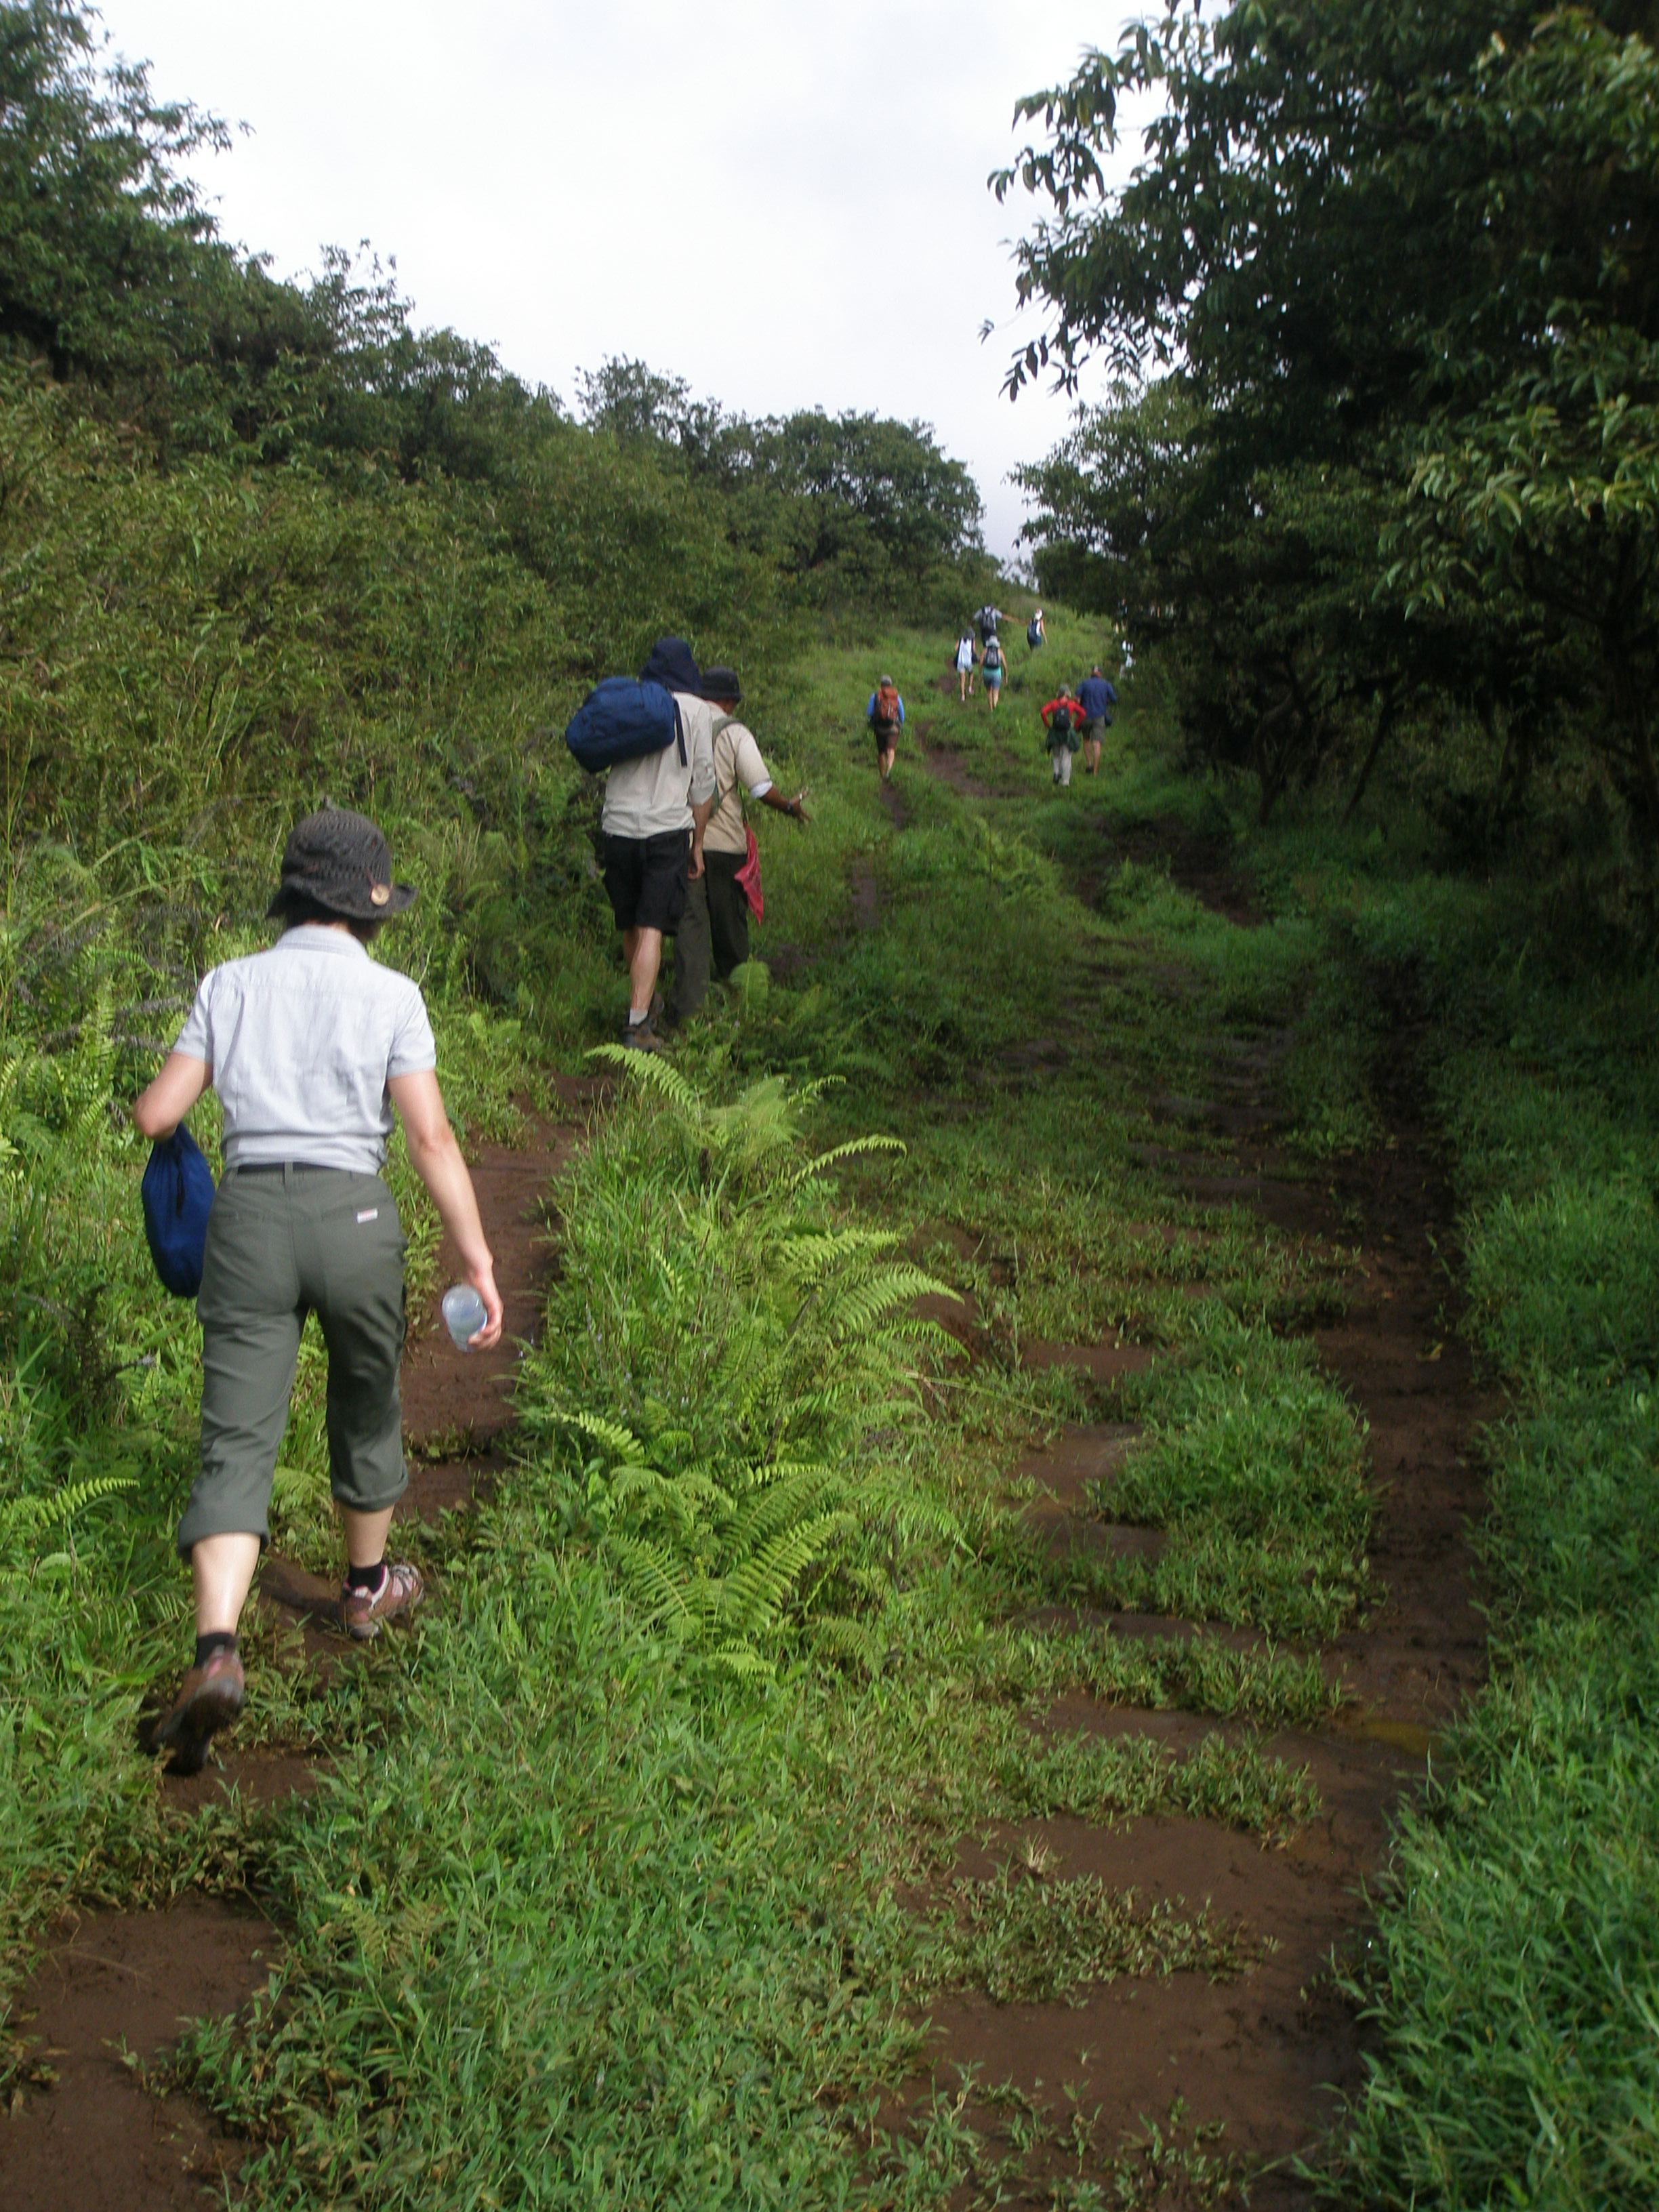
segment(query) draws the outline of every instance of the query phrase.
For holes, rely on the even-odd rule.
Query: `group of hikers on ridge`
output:
[[[1006,618],[1000,609],[988,604],[979,610],[962,628],[954,651],[954,665],[958,677],[960,702],[964,704],[973,693],[976,676],[982,678],[989,709],[995,710],[1006,672],[1006,659],[999,636],[999,624]],[[1039,605],[1029,619],[1026,632],[1028,647],[1034,652],[1047,641],[1043,611]]]

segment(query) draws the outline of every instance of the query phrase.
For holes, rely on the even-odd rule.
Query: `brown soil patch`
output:
[[[1147,867],[1166,867],[1172,881],[1212,911],[1242,927],[1258,927],[1267,919],[1248,876],[1230,860],[1231,840],[1195,832],[1172,817],[1127,826],[1103,815],[1092,817],[1100,841],[1097,851],[1079,872],[1079,894],[1089,905],[1097,904],[1108,881],[1126,860]]]
[[[885,813],[895,829],[902,830],[910,820],[910,810],[891,780],[881,779],[878,787],[880,801]]]
[[[28,2086],[0,2128],[0,2196],[9,2212],[202,2212],[204,2186],[218,2185],[242,2154],[188,2097],[153,2097],[121,2052],[151,2061],[194,2019],[234,2014],[264,1984],[278,1942],[264,1919],[218,1900],[187,1896],[163,1911],[69,1915],[20,1999],[15,2021],[30,2045],[30,2063],[56,2073],[55,2087]]]
[[[436,1439],[451,1448],[439,1465],[487,1452],[512,1421],[511,1392],[523,1345],[534,1342],[552,1255],[546,1213],[547,1195],[579,1139],[579,1133],[568,1125],[535,1121],[520,1146],[488,1143],[477,1147],[469,1164],[506,1311],[501,1341],[489,1352],[465,1352],[453,1346],[438,1310],[442,1291],[460,1278],[460,1260],[447,1236],[439,1254],[437,1287],[424,1312],[410,1322],[401,1379],[405,1439],[416,1456],[410,1473],[429,1481],[435,1463],[421,1456],[423,1446]]]

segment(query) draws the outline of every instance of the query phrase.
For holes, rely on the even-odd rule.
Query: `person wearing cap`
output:
[[[690,884],[687,908],[676,940],[675,979],[664,1021],[676,1027],[700,1008],[707,994],[711,970],[722,981],[750,957],[748,902],[737,878],[747,858],[748,836],[739,786],[749,798],[805,823],[804,793],[787,799],[776,790],[751,732],[735,715],[742,695],[737,672],[728,665],[714,665],[702,671],[702,695],[715,710],[711,738],[716,794],[702,840],[703,869]]]
[[[677,933],[687,912],[691,884],[702,875],[703,840],[714,793],[712,744],[713,711],[702,695],[702,679],[688,644],[680,638],[659,638],[641,672],[641,681],[657,683],[672,692],[679,710],[684,750],[674,744],[641,757],[622,761],[608,769],[601,823],[604,847],[604,878],[629,970],[630,1003],[622,1041],[629,1048],[655,1050],[660,1042],[656,1024],[663,1006],[656,989],[665,938]]]
[[[889,779],[895,761],[897,732],[905,722],[904,703],[890,675],[880,676],[877,690],[871,694],[866,707],[866,720],[875,739],[881,779]]]
[[[1112,709],[1118,702],[1115,690],[1097,663],[1079,687],[1078,699],[1083,713],[1082,748],[1091,775],[1098,771],[1102,752],[1102,732],[1112,722]]]
[[[210,1214],[198,1311],[204,1334],[200,1470],[177,1534],[177,1549],[191,1565],[198,1633],[194,1661],[150,1740],[186,1771],[200,1767],[211,1735],[240,1711],[246,1688],[237,1642],[240,1619],[268,1532],[269,1501],[307,1313],[317,1313],[328,1352],[327,1420],[331,1491],[342,1513],[348,1565],[339,1605],[343,1627],[365,1639],[419,1602],[422,1580],[414,1566],[385,1558],[392,1510],[406,1486],[398,1376],[404,1334],[404,1234],[381,1170],[395,1114],[403,1124],[410,1160],[431,1194],[486,1315],[471,1345],[482,1350],[499,1340],[503,1312],[470,1176],[447,1119],[435,1072],[435,1042],[418,986],[370,957],[368,945],[383,923],[413,902],[414,890],[394,882],[386,841],[363,815],[328,807],[299,823],[289,838],[270,915],[283,925],[274,947],[210,970],[170,1056],[131,1109],[137,1129],[151,1139],[168,1137],[210,1086],[223,1106],[223,1174]]]

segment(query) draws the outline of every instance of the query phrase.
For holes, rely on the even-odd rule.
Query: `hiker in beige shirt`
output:
[[[775,787],[754,736],[734,714],[742,696],[738,676],[730,666],[713,665],[702,672],[702,696],[714,706],[714,804],[703,836],[703,872],[689,885],[690,897],[676,943],[675,980],[666,1018],[670,1026],[684,1021],[702,1005],[712,972],[722,981],[750,957],[750,906],[737,877],[746,859],[748,839],[742,795],[805,823],[802,793],[787,799]]]

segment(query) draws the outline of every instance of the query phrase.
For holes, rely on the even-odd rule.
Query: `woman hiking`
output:
[[[982,659],[981,673],[990,711],[995,711],[1006,672],[1006,665],[999,639],[994,635],[986,645]]]
[[[979,656],[971,627],[964,629],[958,640],[956,650],[954,665],[959,678],[960,702],[964,704],[972,690],[975,664]]]
[[[307,817],[290,833],[270,914],[283,928],[273,948],[210,970],[169,1058],[132,1109],[141,1134],[166,1139],[210,1085],[222,1101],[224,1173],[209,1218],[198,1314],[203,1328],[202,1463],[176,1540],[193,1574],[197,1636],[194,1660],[150,1741],[185,1772],[200,1768],[212,1734],[240,1712],[246,1686],[236,1642],[240,1619],[268,1532],[269,1500],[307,1312],[317,1312],[328,1352],[327,1423],[332,1493],[341,1510],[348,1561],[339,1607],[345,1631],[364,1639],[420,1601],[422,1580],[413,1565],[385,1559],[392,1511],[406,1486],[398,1378],[404,1329],[404,1235],[381,1170],[396,1109],[414,1165],[432,1196],[486,1313],[470,1345],[481,1350],[499,1340],[503,1311],[470,1176],[449,1125],[436,1077],[434,1040],[418,986],[369,957],[368,945],[384,921],[413,902],[414,890],[392,882],[390,851],[373,822],[331,807]]]

